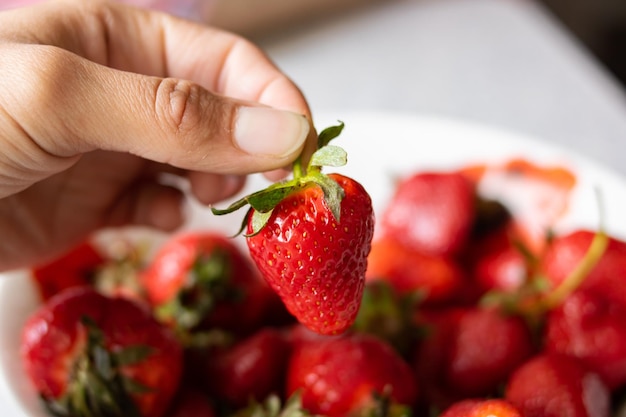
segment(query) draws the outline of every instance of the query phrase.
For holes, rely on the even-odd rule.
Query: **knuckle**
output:
[[[187,81],[170,78],[166,78],[159,81],[156,93],[156,108],[157,116],[163,123],[166,132],[176,134],[188,132],[198,123],[200,110],[199,105],[199,96],[198,87],[192,83]]]
[[[4,99],[0,99],[0,104],[11,110],[11,115],[21,127],[24,133],[33,138],[38,138],[40,147],[50,153],[62,155],[68,152],[65,145],[76,139],[72,129],[64,129],[70,121],[63,119],[58,109],[70,107],[77,82],[80,78],[80,68],[72,54],[60,48],[43,45],[30,45],[23,47],[11,47],[9,61],[15,65],[3,72],[9,81]],[[62,141],[51,140],[50,137],[62,130],[65,134]],[[75,69],[68,74],[67,68]],[[41,120],[46,120],[45,124],[41,124]],[[4,69],[0,64],[0,71]]]
[[[50,96],[56,96],[63,86],[59,81],[64,71],[68,66],[68,57],[64,50],[51,46],[32,45],[22,48],[12,47],[12,58],[19,64],[7,73],[14,79],[23,82],[14,84],[12,89],[13,93],[31,98],[36,97],[40,99]]]
[[[179,148],[188,151],[196,150],[200,147],[206,147],[211,141],[206,140],[227,132],[228,129],[222,129],[226,111],[219,98],[209,93],[197,84],[190,81],[171,78],[159,80],[156,90],[155,99],[155,111],[157,119],[167,138],[174,140]]]

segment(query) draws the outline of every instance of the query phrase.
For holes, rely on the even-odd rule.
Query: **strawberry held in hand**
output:
[[[342,166],[347,162],[344,149],[327,144],[341,133],[343,124],[323,130],[318,137],[318,150],[313,154],[306,170],[301,165],[301,161],[295,162],[293,179],[271,185],[236,202],[224,210],[212,210],[216,214],[227,214],[249,204],[251,207],[246,217],[247,227],[246,237],[251,256],[270,285],[279,295],[291,313],[302,323],[314,331],[324,334],[336,334],[344,332],[355,320],[363,292],[367,259],[370,250],[374,226],[374,215],[370,197],[362,185],[350,178],[337,174],[324,175],[321,171],[322,166]]]

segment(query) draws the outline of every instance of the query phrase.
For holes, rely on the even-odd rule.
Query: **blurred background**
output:
[[[377,3],[400,3],[412,0],[265,0],[261,3],[253,0],[120,0],[143,6],[163,10],[199,20],[208,21],[224,28],[235,31],[256,40],[262,41],[271,36],[282,35],[305,24],[314,25],[318,22],[329,19],[338,19],[359,9],[373,6]],[[540,5],[571,33],[588,51],[601,61],[618,80],[626,88],[626,0],[502,0],[506,1],[534,2]],[[0,0],[0,9],[15,7],[38,2],[43,0]],[[444,0],[418,0],[424,3],[436,3]]]
[[[384,112],[475,123],[516,132],[573,150],[625,175],[626,133],[626,0],[263,0],[263,7],[254,7],[254,0],[196,0],[213,3],[206,21],[247,36],[260,45],[277,64],[298,83],[315,112],[344,114],[346,110]]]
[[[603,62],[616,77],[621,81],[622,85],[626,85],[626,0],[541,0],[539,1],[564,24],[599,60]]]
[[[359,7],[376,7],[375,3],[408,1],[406,0],[297,0],[267,0],[262,8],[252,6],[254,2],[250,0],[217,0],[210,14],[211,20],[226,28],[237,31],[255,39],[261,39],[286,33],[304,24],[314,25],[319,21],[335,18],[341,18],[342,14],[354,13]],[[606,66],[619,80],[626,89],[626,0],[514,0],[524,2],[536,2],[550,14],[572,34],[577,40]],[[441,0],[421,0],[425,2],[435,3]]]

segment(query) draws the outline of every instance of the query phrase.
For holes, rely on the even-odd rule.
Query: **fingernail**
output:
[[[309,123],[305,117],[296,113],[265,107],[239,107],[235,124],[234,137],[237,146],[246,153],[252,154],[281,157],[291,154],[302,146],[309,132]]]

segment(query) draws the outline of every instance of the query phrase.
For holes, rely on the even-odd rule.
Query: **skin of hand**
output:
[[[162,180],[165,174],[184,178],[195,198],[208,205],[236,193],[243,185],[246,173],[265,172],[276,180],[300,154],[304,159],[315,145],[315,135],[307,102],[296,86],[256,47],[241,37],[164,14],[100,0],[59,0],[0,13],[0,205],[0,271],[49,260],[101,228],[128,225],[143,225],[171,231],[183,223],[184,192]]]

